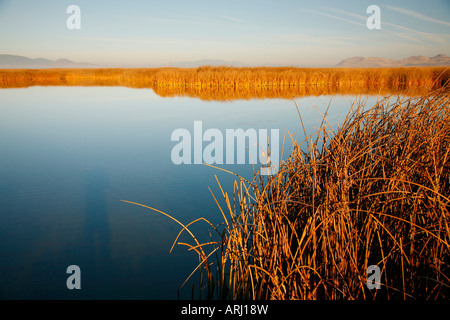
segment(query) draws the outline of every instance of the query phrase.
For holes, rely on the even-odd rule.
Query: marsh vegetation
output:
[[[136,69],[53,69],[31,70],[0,70],[0,88],[39,86],[123,86],[137,88],[150,88],[163,97],[183,96],[196,97],[205,100],[222,100],[265,98],[291,98],[295,96],[334,94],[388,94],[407,89],[414,89],[417,94],[421,94],[432,88],[439,88],[450,79],[450,69],[443,67],[366,68],[315,68],[269,67],[241,68],[204,66],[197,68],[158,68]]]
[[[169,215],[151,207],[146,207],[164,214],[181,225],[182,229],[174,244],[178,242],[181,234],[188,233],[192,241],[179,243],[198,255],[199,264],[194,271],[202,274],[201,290],[206,298],[239,299],[448,299],[450,292],[450,97],[448,89],[442,88],[419,97],[388,97],[371,106],[366,106],[363,101],[355,101],[344,123],[335,131],[328,125],[325,113],[321,124],[316,133],[299,140],[292,136],[292,152],[282,164],[277,174],[268,178],[257,174],[250,181],[240,176],[236,179],[232,195],[225,191],[217,180],[222,194],[213,195],[224,222],[217,226],[202,217],[185,225]],[[366,285],[368,265],[377,265],[381,271],[381,290],[369,290]],[[189,229],[196,223],[203,223],[215,233],[209,242],[201,243]]]

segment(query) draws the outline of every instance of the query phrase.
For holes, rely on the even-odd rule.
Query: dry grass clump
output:
[[[449,298],[450,294],[450,160],[450,94],[442,90],[416,99],[397,98],[394,102],[385,99],[366,111],[361,103],[356,104],[339,130],[334,133],[325,121],[314,137],[309,137],[299,144],[295,141],[293,151],[278,173],[267,181],[258,178],[249,184],[242,180],[235,187],[235,208],[225,193],[228,221],[222,241],[221,274],[215,280],[229,298],[272,299],[370,299],[381,296],[388,298]],[[381,270],[381,290],[368,290],[366,286],[368,265],[378,265]]]
[[[241,178],[235,181],[232,198],[222,189],[223,203],[218,206],[225,222],[221,227],[209,225],[217,231],[218,238],[201,244],[191,232],[194,244],[182,243],[198,254],[200,263],[197,269],[206,271],[207,281],[203,288],[208,298],[234,299],[418,299],[449,299],[450,292],[450,92],[442,89],[418,98],[398,98],[384,99],[366,111],[363,102],[356,102],[344,122],[335,133],[325,119],[317,132],[300,143],[293,139],[292,153],[282,164],[278,173],[268,178],[257,175],[251,182]],[[381,269],[381,290],[367,289],[367,267],[375,264]],[[182,233],[193,223],[206,219],[201,218],[183,226]]]

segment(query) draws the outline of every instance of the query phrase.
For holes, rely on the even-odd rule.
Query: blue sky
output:
[[[313,1],[274,0],[270,1],[222,0],[157,1],[55,0],[0,0],[0,53],[23,55],[34,58],[42,57],[52,59],[65,58],[80,62],[121,66],[161,65],[179,61],[191,61],[205,59],[218,59],[241,62],[254,65],[273,64],[283,65],[326,66],[334,65],[343,59],[354,56],[377,56],[386,58],[399,59],[414,55],[433,56],[440,53],[450,55],[450,0],[392,1],[362,0],[340,1],[325,0]],[[69,30],[66,26],[67,6],[77,4],[81,10],[81,30]],[[366,25],[367,7],[374,4],[381,8],[381,30],[369,30]]]

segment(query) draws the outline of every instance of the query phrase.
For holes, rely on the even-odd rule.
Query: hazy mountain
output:
[[[0,69],[27,69],[62,68],[92,68],[113,67],[115,66],[103,65],[97,65],[84,62],[83,63],[79,63],[66,59],[62,59],[52,60],[40,58],[34,59],[18,55],[0,54]],[[229,61],[213,59],[202,59],[204,60],[190,61],[182,61],[160,65],[125,65],[122,67],[168,67],[191,68],[207,65],[214,66],[231,66],[236,67],[247,66],[246,64],[236,61]]]
[[[247,66],[249,65],[236,61],[229,61],[213,59],[202,59],[204,60],[190,61],[182,61],[171,63],[162,66],[178,67],[181,68],[196,68],[200,66],[225,66],[240,67]]]
[[[390,67],[413,66],[450,66],[450,57],[443,54],[438,55],[430,58],[423,56],[413,56],[399,60],[388,59],[376,57],[363,57],[359,56],[346,59],[337,64],[335,67]],[[52,60],[41,58],[34,59],[18,55],[0,54],[0,69],[33,69],[56,68],[92,68],[113,67],[115,66],[97,65],[85,62],[80,63],[65,59]],[[124,66],[122,67],[167,67],[194,68],[207,65],[214,66],[251,67],[251,65],[235,61],[231,61],[212,59],[205,59],[193,61],[182,61],[160,65]],[[257,66],[283,66],[278,64],[265,64]],[[295,67],[308,67],[304,65],[295,65]]]
[[[40,58],[34,59],[22,56],[5,54],[0,54],[0,69],[33,69],[56,68],[89,68],[96,67],[95,65],[88,63],[79,63],[66,59],[62,59],[52,60]]]
[[[438,55],[430,58],[423,56],[413,56],[403,59],[399,60],[387,59],[375,57],[354,57],[343,60],[335,66],[338,67],[394,67],[417,66],[450,66],[450,57],[443,54]]]

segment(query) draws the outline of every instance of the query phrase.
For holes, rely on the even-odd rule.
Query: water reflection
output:
[[[344,88],[335,86],[323,86],[309,85],[307,86],[286,87],[281,86],[277,87],[247,87],[243,88],[225,87],[214,88],[208,87],[195,87],[171,86],[153,87],[154,92],[162,97],[185,97],[196,98],[206,101],[228,101],[258,99],[287,99],[292,100],[293,98],[306,97],[316,97],[328,95],[376,95],[387,96],[400,93],[410,96],[418,96],[430,90],[426,87],[417,87],[413,88],[399,87],[392,88],[388,87],[365,87],[361,88],[357,87]]]
[[[85,179],[85,194],[86,206],[85,211],[84,238],[85,242],[86,266],[89,271],[97,274],[105,267],[109,265],[111,261],[111,239],[108,218],[108,207],[107,207],[105,191],[108,181],[107,175],[104,169],[98,167],[87,171]]]

